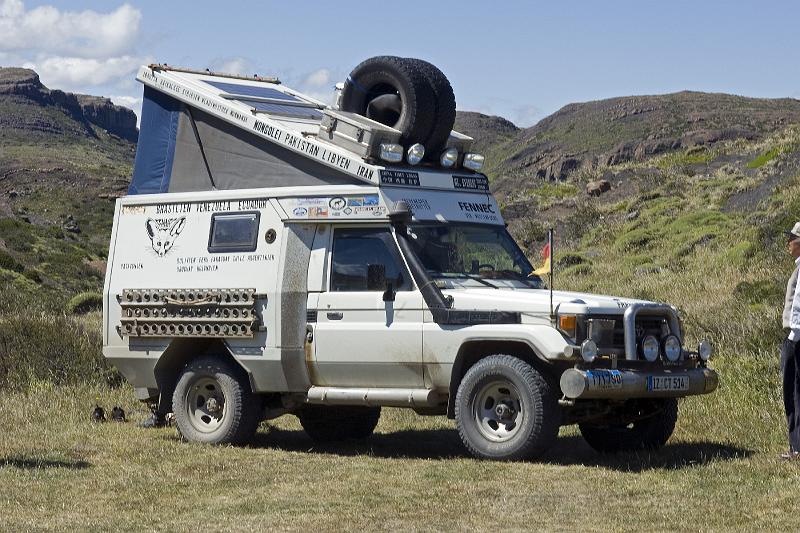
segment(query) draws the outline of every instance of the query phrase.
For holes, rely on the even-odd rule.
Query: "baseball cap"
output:
[[[793,227],[790,231],[784,231],[785,234],[790,238],[800,238],[800,222],[796,222]]]

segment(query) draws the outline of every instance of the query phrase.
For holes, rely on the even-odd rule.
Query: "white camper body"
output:
[[[242,408],[253,431],[261,417],[296,412],[311,435],[330,435],[330,421],[359,435],[358,417],[370,420],[380,406],[410,407],[423,414],[446,414],[475,421],[461,433],[469,449],[481,457],[511,458],[524,449],[513,445],[519,431],[545,431],[606,414],[611,406],[711,392],[718,378],[696,354],[682,348],[674,360],[641,356],[643,335],[683,338],[676,312],[670,306],[605,296],[548,291],[508,233],[485,176],[470,171],[380,164],[365,155],[382,134],[394,139],[395,130],[363,119],[363,132],[334,142],[335,123],[360,123],[282,86],[262,82],[152,67],[142,67],[138,78],[150,89],[131,194],[117,201],[104,292],[104,354],[134,386],[139,399],[153,403],[163,412],[180,409],[190,425],[179,428],[186,438],[214,442],[233,441],[229,411],[240,396],[258,407]],[[546,409],[546,428],[535,428],[536,401]],[[285,111],[280,95],[288,95],[296,106]],[[454,133],[450,139],[457,145],[469,139]],[[458,406],[478,406],[465,415]],[[321,415],[313,406],[332,406]],[[367,411],[335,411],[348,406]]]

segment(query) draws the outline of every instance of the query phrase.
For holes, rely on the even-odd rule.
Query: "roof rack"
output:
[[[209,75],[217,77],[242,80],[256,81],[274,84],[281,84],[281,81],[276,77],[266,77],[255,75],[251,77],[212,71],[209,69],[202,70],[171,66],[164,64],[153,63],[148,65],[148,68],[155,71],[169,71],[205,75]]]

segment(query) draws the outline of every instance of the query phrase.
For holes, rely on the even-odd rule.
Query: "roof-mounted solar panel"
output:
[[[276,115],[297,118],[320,120],[322,116],[318,104],[312,103],[270,87],[237,84],[214,81],[204,81],[208,84],[220,90],[224,91],[220,96],[226,99],[238,101],[250,107],[256,112],[261,112]]]

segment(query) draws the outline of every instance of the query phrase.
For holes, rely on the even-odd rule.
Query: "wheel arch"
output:
[[[186,365],[195,359],[207,355],[212,355],[229,361],[246,376],[252,390],[255,390],[251,373],[234,357],[227,344],[221,339],[179,338],[172,341],[159,359],[154,368],[154,375],[159,391],[159,412],[165,413],[172,410],[172,394],[180,372]]]
[[[483,339],[467,341],[461,345],[454,361],[450,377],[449,394],[447,409],[447,417],[451,419],[455,418],[455,398],[459,385],[469,369],[481,359],[491,355],[500,354],[506,354],[518,357],[540,371],[546,376],[552,376],[555,370],[552,364],[545,359],[531,344],[523,340],[516,339],[500,340]]]

